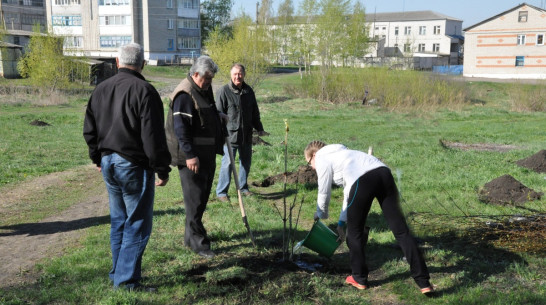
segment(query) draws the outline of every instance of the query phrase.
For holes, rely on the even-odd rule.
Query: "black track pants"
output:
[[[429,273],[426,264],[414,238],[411,234],[399,205],[399,195],[391,171],[386,167],[380,167],[364,174],[353,184],[349,193],[347,213],[347,244],[350,250],[350,259],[353,278],[359,283],[367,285],[368,269],[366,263],[365,247],[367,239],[367,233],[365,229],[366,220],[374,198],[377,198],[389,227],[393,233],[401,248],[410,266],[411,275],[414,279],[420,288],[429,286]]]

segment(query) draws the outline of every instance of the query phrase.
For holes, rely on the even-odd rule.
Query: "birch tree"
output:
[[[269,64],[267,59],[271,48],[271,43],[266,27],[254,24],[248,15],[243,15],[234,20],[233,25],[232,34],[227,33],[223,33],[217,28],[210,33],[205,45],[209,54],[220,68],[219,74],[223,77],[229,79],[230,68],[235,62],[242,63],[246,68],[246,73],[245,80],[250,86],[255,87],[265,76],[269,69]]]

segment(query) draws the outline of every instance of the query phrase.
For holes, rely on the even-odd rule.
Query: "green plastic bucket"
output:
[[[329,228],[319,220],[317,220],[306,237],[303,241],[303,246],[323,256],[330,258],[338,247],[340,243],[337,242],[338,235]]]

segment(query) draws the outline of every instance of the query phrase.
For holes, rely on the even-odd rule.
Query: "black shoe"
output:
[[[211,258],[212,258],[216,255],[212,250],[208,249],[206,250],[202,250],[197,252],[198,255],[202,257],[210,259]]]

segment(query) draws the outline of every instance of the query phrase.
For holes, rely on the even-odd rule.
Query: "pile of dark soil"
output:
[[[523,167],[527,168],[539,173],[546,173],[546,150],[542,150],[537,153],[527,158],[526,158],[516,161],[516,164]]]
[[[39,127],[47,126],[51,126],[50,124],[43,121],[38,120],[34,120],[28,124],[31,124],[29,125],[36,126],[41,126]]]
[[[287,183],[292,184],[298,183],[299,184],[317,184],[317,178],[316,171],[311,168],[312,167],[306,166],[300,166],[296,172],[291,172],[287,173]],[[268,187],[276,183],[284,183],[285,179],[285,174],[284,173],[274,176],[268,177],[261,182],[253,182],[254,186],[264,187]]]
[[[479,192],[479,200],[483,202],[488,203],[504,205],[508,204],[517,205],[521,205],[529,201],[540,199],[543,193],[538,193],[522,184],[510,175],[504,175],[485,184],[483,188]]]

